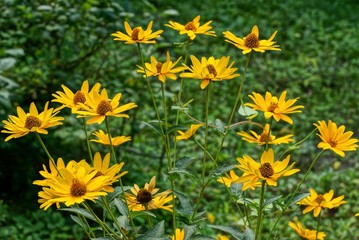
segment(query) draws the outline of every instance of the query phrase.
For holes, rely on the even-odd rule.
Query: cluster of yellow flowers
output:
[[[129,136],[110,136],[108,117],[129,118],[128,111],[138,106],[132,102],[120,106],[122,94],[118,93],[113,97],[109,97],[106,89],[101,87],[101,83],[95,83],[91,89],[86,79],[79,90],[73,91],[64,85],[60,85],[64,89],[53,94],[53,101],[62,104],[57,108],[48,108],[48,101],[40,114],[34,103],[30,103],[30,109],[27,114],[21,107],[17,107],[17,116],[9,116],[8,120],[3,121],[5,130],[0,131],[9,134],[5,141],[25,136],[29,133],[35,133],[50,159],[48,171],[45,165],[40,173],[45,179],[33,181],[43,189],[38,193],[40,208],[48,209],[53,203],[59,208],[62,202],[66,207],[82,203],[86,208],[85,200],[96,200],[114,191],[113,183],[121,183],[121,177],[128,172],[121,172],[124,162],[118,163],[113,148],[131,140]],[[242,190],[262,188],[262,199],[265,186],[277,186],[279,178],[290,176],[301,171],[294,167],[295,162],[290,163],[290,154],[282,159],[275,158],[274,145],[294,143],[293,134],[277,137],[273,133],[273,119],[277,122],[282,121],[293,124],[290,114],[300,113],[304,106],[296,105],[298,98],[286,100],[287,92],[283,91],[278,98],[268,91],[264,95],[254,92],[248,97],[253,101],[241,106],[263,113],[266,123],[257,125],[261,127],[261,132],[250,131],[250,133],[243,131],[237,133],[245,141],[264,147],[259,161],[247,155],[237,158],[237,168],[216,180],[229,188],[232,184],[242,184]],[[80,118],[88,118],[85,124],[106,123],[107,131],[99,130],[93,133],[96,138],[88,141],[110,146],[113,153],[108,153],[102,158],[98,151],[93,156],[89,147],[90,161],[82,160],[77,162],[71,159],[67,164],[60,158],[55,162],[43,143],[39,134],[48,134],[47,129],[62,124],[64,118],[57,116],[65,106]],[[182,78],[201,80],[200,89],[206,89],[212,83],[224,80],[229,80],[240,76],[229,56],[219,58],[190,56],[191,65],[184,64],[177,66],[182,58],[172,61],[168,51],[165,62],[160,62],[153,56],[142,66],[138,66],[137,72],[142,74],[145,79],[156,77],[164,85],[167,79],[176,80],[178,75]],[[130,211],[144,211],[156,209],[162,209],[173,212],[175,194],[173,189],[160,192],[156,186],[156,177],[154,176],[142,189],[136,184],[127,192],[123,191],[123,200]],[[335,123],[329,120],[314,124],[318,131],[318,135],[321,140],[317,147],[324,150],[331,150],[343,158],[346,151],[356,151],[358,140],[352,137],[353,132],[345,130],[344,126],[337,127]],[[254,51],[262,53],[269,50],[280,51],[279,46],[273,41],[276,35],[276,30],[268,40],[259,40],[259,28],[255,25],[248,35],[241,38],[228,31],[223,32],[226,41],[241,50],[243,54],[250,54]],[[113,34],[115,41],[122,41],[126,44],[153,44],[163,31],[152,31],[152,20],[145,30],[141,27],[132,28],[128,22],[124,23],[125,33],[119,31]],[[320,216],[322,208],[335,208],[345,203],[343,195],[333,199],[334,191],[332,190],[322,196],[313,189],[309,189],[311,194],[297,203],[306,206],[303,213],[314,211],[314,217]],[[200,25],[200,15],[184,25],[171,21],[166,26],[176,30],[181,34],[187,34],[189,41],[194,41],[198,35],[217,36],[210,25],[212,21]],[[298,222],[288,224],[304,239],[324,239],[326,233],[306,229]],[[195,134],[200,127],[205,126],[207,133],[208,121],[192,124],[187,132],[177,131],[174,140],[195,140]],[[181,240],[185,239],[185,231],[176,227],[172,239]],[[258,220],[263,220],[263,200],[259,206]],[[233,109],[236,109],[241,95],[241,88]],[[260,235],[261,227],[258,222],[256,234]],[[225,131],[228,131],[233,115],[232,113],[228,125]],[[229,239],[225,236],[219,235],[216,239]],[[210,154],[204,153],[209,155],[216,165],[216,160]],[[164,138],[168,148],[169,139]],[[235,171],[241,172],[239,177]],[[115,162],[111,164],[111,157]],[[127,235],[120,229],[122,234]]]

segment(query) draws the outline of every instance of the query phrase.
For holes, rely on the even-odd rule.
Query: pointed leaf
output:
[[[302,194],[297,194],[291,201],[289,204],[289,206],[290,206],[296,203],[301,200],[310,195],[310,193],[300,193]]]
[[[220,119],[216,119],[215,121],[215,125],[217,130],[218,131],[223,134],[225,133],[225,125]]]
[[[182,158],[178,158],[176,161],[175,168],[178,169],[184,169],[188,166],[193,163],[193,161],[197,158],[195,157],[184,157]]]
[[[145,233],[137,238],[135,239],[138,240],[153,240],[158,239],[156,240],[165,239],[167,238],[164,235],[164,221],[161,221],[155,226],[151,229],[149,230]]]
[[[183,228],[185,233],[185,237],[184,240],[190,240],[194,238],[190,237],[194,234],[197,229],[197,226],[195,225],[187,225],[185,224]]]
[[[86,231],[87,231],[87,227],[86,224],[85,224],[81,221],[79,217],[72,215],[70,215],[71,219],[79,225]]]
[[[195,175],[188,171],[184,169],[174,169],[168,173],[171,175],[176,173],[180,175],[185,175],[190,177],[198,183],[202,182],[195,176]]]
[[[241,196],[243,192],[242,189],[243,183],[233,183],[235,182],[231,183],[230,190],[231,192],[234,196],[239,197]]]
[[[243,116],[245,116],[249,119],[251,119],[255,117],[255,116],[259,114],[258,113],[255,109],[254,111],[253,109],[246,106],[241,105],[238,111],[239,114]]]
[[[237,166],[232,164],[231,164],[228,164],[220,166],[213,171],[212,176],[212,177],[216,177],[220,176],[229,171],[235,168]]]
[[[243,237],[243,240],[253,240],[255,239],[255,235],[254,233],[250,228],[246,227]]]
[[[114,203],[121,214],[122,215],[123,215],[127,216],[128,214],[128,208],[125,203],[117,198],[115,198],[114,201]]]
[[[145,125],[151,128],[157,133],[160,135],[162,135],[161,130],[159,127],[144,121],[140,122],[144,125]]]
[[[175,195],[176,195],[180,202],[180,208],[178,210],[183,216],[188,217],[188,216],[191,217],[193,213],[194,209],[194,208],[190,201],[186,196],[179,192],[175,191],[174,190]]]
[[[230,234],[236,239],[239,240],[243,240],[244,235],[240,230],[235,227],[228,226],[216,225],[209,225],[209,227],[217,229]]]
[[[263,204],[264,207],[268,205],[269,205],[282,197],[282,195],[278,195],[280,196],[276,196],[265,200],[265,202]]]
[[[170,127],[169,127],[166,132],[167,134],[171,134],[169,133],[179,130],[183,130],[181,131],[186,130],[187,130],[187,127],[180,125],[175,125]]]
[[[85,209],[77,207],[73,207],[69,208],[62,208],[59,210],[64,211],[75,213],[76,213],[89,219],[97,222],[94,216],[89,212]]]

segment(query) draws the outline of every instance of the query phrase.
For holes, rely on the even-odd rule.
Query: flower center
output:
[[[86,99],[85,94],[83,92],[79,91],[77,91],[74,96],[73,99],[74,104],[81,103],[85,103]]]
[[[325,201],[325,199],[322,195],[318,195],[315,200],[315,202],[318,202],[316,203],[321,204],[321,202]]]
[[[268,178],[272,176],[274,173],[274,171],[270,163],[265,163],[261,165],[259,169],[259,170],[261,174],[264,178]]]
[[[71,195],[75,197],[80,197],[86,194],[87,189],[86,185],[82,182],[81,182],[76,178],[75,177],[72,181],[72,184],[70,190]]]
[[[41,122],[37,117],[33,116],[27,116],[25,122],[25,127],[30,130],[34,127],[39,127],[41,126]]]
[[[136,198],[138,202],[142,204],[146,204],[150,202],[152,199],[152,194],[148,191],[145,189],[140,189],[138,193],[137,192],[137,196]]]
[[[160,62],[159,61],[156,65],[157,73],[161,73],[162,65],[164,65]]]
[[[262,133],[259,140],[261,142],[266,142],[269,141],[267,142],[271,141],[271,140],[267,133]]]
[[[133,29],[131,36],[132,40],[139,40],[138,36],[141,29],[138,27],[137,27]]]
[[[101,115],[105,115],[107,112],[112,111],[112,107],[109,101],[105,100],[103,100],[98,104],[97,109],[97,113]]]
[[[267,109],[268,112],[274,112],[275,109],[278,108],[278,103],[272,102],[271,102],[269,107]]]
[[[213,74],[215,78],[217,75],[217,73],[215,67],[211,64],[209,64],[206,66],[210,74]]]
[[[336,147],[337,143],[337,142],[334,138],[330,138],[329,140],[329,144],[333,147]]]
[[[189,22],[185,25],[185,29],[188,30],[196,31],[196,29],[197,29],[192,21]]]
[[[245,38],[244,42],[246,47],[251,48],[255,48],[259,47],[259,42],[258,37],[253,33],[249,33],[251,34],[248,34]]]

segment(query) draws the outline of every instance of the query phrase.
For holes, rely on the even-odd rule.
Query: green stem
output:
[[[270,119],[268,134],[266,140],[265,152],[266,151],[268,151],[269,142],[271,134],[271,130],[273,121],[273,118]]]
[[[102,198],[104,205],[106,209],[113,221],[117,228],[122,234],[124,238],[125,239],[129,239],[126,236],[126,234],[119,224],[118,223],[117,219],[116,218],[111,210],[106,198],[106,197],[103,196]]]
[[[257,223],[255,238],[255,240],[260,239],[261,231],[262,222],[263,210],[264,197],[265,187],[265,180],[262,180],[261,194],[260,199],[258,214]]]
[[[318,239],[319,229],[321,218],[321,212],[320,212],[318,217],[316,231],[316,238],[315,239],[317,240]]]
[[[211,84],[209,84],[206,89],[205,112],[205,131],[204,148],[204,152],[202,166],[202,184],[204,184],[205,177],[206,161],[207,157],[208,141],[208,122],[209,106],[210,88]],[[200,200],[202,199],[198,199],[198,203]]]
[[[115,165],[116,164],[118,163],[117,160],[116,154],[112,143],[112,139],[110,131],[109,122],[107,117],[105,117],[105,120],[106,128],[109,139],[111,152],[114,160]]]
[[[46,154],[56,170],[58,174],[58,175],[62,177],[62,176],[56,165],[54,160],[50,154],[41,138],[40,134],[36,132],[36,134],[35,134],[39,142]]]
[[[326,150],[322,150],[315,158],[309,167],[304,176],[299,183],[289,199],[283,208],[276,220],[269,234],[268,235],[267,240],[269,240],[271,235],[275,229],[277,224],[282,216],[290,205],[291,205],[291,202],[299,190],[299,189],[306,178],[314,165],[319,158]]]
[[[203,147],[194,137],[192,138],[195,143],[209,156],[214,163],[217,168],[217,163],[216,165],[215,160],[213,156],[209,153],[205,147]]]
[[[86,144],[88,152],[91,162],[92,163],[93,163],[93,159],[92,150],[91,150],[89,138],[87,130],[87,126],[84,118],[82,118],[83,125],[86,138]]]

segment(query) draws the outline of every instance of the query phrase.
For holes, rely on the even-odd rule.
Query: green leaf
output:
[[[276,196],[265,200],[263,204],[264,207],[269,205],[282,197],[282,195],[278,195],[280,196]]]
[[[190,177],[198,183],[200,184],[201,182],[195,175],[188,171],[184,169],[178,169],[176,168],[170,171],[169,172],[170,176],[171,175],[176,173],[180,175],[185,175]]]
[[[225,125],[220,119],[216,119],[215,121],[215,125],[217,130],[218,131],[223,134],[225,133]]]
[[[250,228],[246,227],[243,237],[243,240],[253,240],[255,239],[255,235],[254,233]]]
[[[213,171],[212,176],[213,177],[217,177],[222,175],[235,168],[236,166],[237,165],[229,164],[225,164],[227,165],[223,165],[218,167]]]
[[[238,111],[239,114],[243,116],[245,116],[249,119],[251,119],[255,117],[258,113],[257,111],[253,110],[253,109],[246,106],[241,105]]]
[[[297,194],[291,201],[289,204],[289,206],[290,206],[296,203],[301,200],[310,195],[310,193],[300,193],[302,194]]]
[[[69,208],[62,208],[59,210],[64,211],[75,213],[76,213],[87,218],[96,222],[97,222],[93,215],[88,211],[85,209],[77,207],[73,207]]]
[[[176,163],[174,168],[177,169],[184,169],[188,166],[193,163],[196,158],[197,157],[184,157],[182,158],[178,158],[176,161]]]
[[[215,225],[209,225],[209,227],[217,229],[230,234],[236,239],[238,240],[242,240],[244,239],[244,235],[238,228],[229,226]]]
[[[14,81],[1,75],[0,76],[0,84],[5,85],[5,88],[10,89],[16,87],[18,87],[18,84]]]
[[[80,225],[86,232],[87,228],[86,224],[85,224],[81,221],[79,217],[72,215],[70,215],[71,219],[79,225]]]
[[[117,198],[115,198],[114,201],[114,203],[121,214],[127,216],[128,214],[128,208],[125,203]]]
[[[155,226],[151,229],[149,230],[145,233],[137,238],[135,239],[138,240],[152,240],[169,239],[164,236],[164,221],[161,221]]]
[[[194,234],[197,229],[197,226],[195,225],[187,225],[185,223],[183,228],[185,233],[185,237],[184,240],[190,240],[194,238],[190,237]]]
[[[7,70],[13,66],[16,62],[16,59],[11,57],[6,57],[8,58],[4,58],[0,59],[0,72]]]
[[[169,133],[179,130],[186,130],[187,128],[187,127],[180,125],[175,125],[170,127],[169,127],[166,132],[167,134],[171,134]]]
[[[237,197],[240,197],[241,196],[243,191],[242,190],[243,183],[233,183],[235,182],[231,183],[230,190],[233,195]]]
[[[186,196],[179,192],[175,191],[174,190],[175,195],[176,195],[180,202],[180,209],[179,207],[178,211],[182,216],[189,218],[192,217],[193,211],[194,213],[194,208],[190,201]]]
[[[13,56],[23,56],[25,54],[23,49],[21,48],[18,48],[14,49],[9,49],[5,50],[5,54],[6,53]]]
[[[199,235],[192,236],[191,239],[192,240],[213,240],[215,239],[201,234],[197,234]]]
[[[147,122],[143,121],[141,123],[151,128],[157,133],[160,135],[162,135],[161,129],[159,127]],[[158,124],[158,121],[157,122]]]

